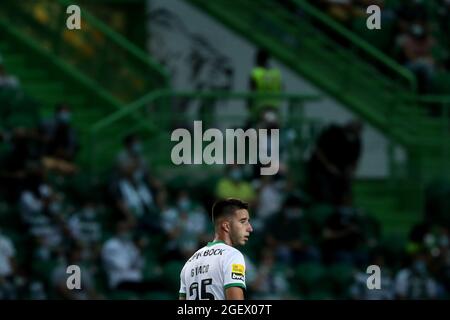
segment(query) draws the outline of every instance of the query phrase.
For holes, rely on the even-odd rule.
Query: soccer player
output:
[[[196,252],[192,256],[185,264],[180,274],[180,283],[179,300],[243,300],[246,287],[245,280],[245,262],[242,253],[234,247],[244,245],[248,240],[250,234],[253,230],[250,221],[247,203],[237,199],[227,198],[229,199],[217,201],[212,208],[212,220],[214,224],[215,232],[214,240]]]

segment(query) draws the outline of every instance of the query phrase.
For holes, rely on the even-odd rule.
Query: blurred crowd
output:
[[[126,135],[106,179],[93,185],[87,170],[76,162],[81,148],[69,103],[64,102],[56,106],[53,115],[28,126],[1,124],[0,213],[0,299],[177,299],[179,285],[179,272],[186,259],[213,237],[209,214],[212,203],[219,198],[237,197],[250,203],[252,221],[255,231],[246,247],[242,248],[248,265],[248,299],[427,299],[448,297],[450,286],[449,228],[429,222],[415,226],[406,241],[386,239],[379,221],[354,204],[352,190],[355,173],[362,150],[362,124],[358,121],[329,125],[321,131],[307,160],[294,166],[285,160],[291,149],[289,135],[280,139],[280,170],[275,176],[260,176],[257,165],[227,165],[219,176],[193,186],[187,183],[175,186],[156,174],[143,152],[144,141],[136,134]],[[250,113],[249,125],[260,128],[290,130],[283,126],[276,100],[249,102]],[[251,90],[282,91],[281,75],[267,69],[267,57],[260,52],[258,71],[251,74]],[[0,62],[0,109],[9,104],[9,99],[25,96],[18,79],[8,73]],[[366,268],[372,264],[380,265],[382,272],[382,290],[368,290]],[[81,290],[69,290],[66,284],[68,265],[81,266]],[[291,178],[302,169],[306,177],[301,185]],[[260,76],[268,71],[273,77]]]
[[[449,28],[450,1],[446,0],[428,1],[420,0],[322,0],[310,2],[315,6],[343,25],[374,45],[414,73],[417,79],[419,92],[425,94],[435,93],[442,89],[442,85],[435,76],[439,72],[448,73],[450,65],[450,58],[449,43],[447,35]],[[367,30],[365,22],[368,17],[366,10],[371,5],[378,5],[381,10],[381,30],[374,31]],[[376,37],[372,34],[377,32],[380,36]],[[291,1],[285,0],[286,5]]]

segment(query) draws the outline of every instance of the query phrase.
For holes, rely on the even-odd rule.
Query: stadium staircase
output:
[[[237,1],[217,0],[213,1],[193,0],[186,0],[254,44],[269,51],[271,55],[334,98],[354,113],[358,115],[383,132],[393,144],[403,146],[409,155],[409,163],[400,176],[380,181],[357,181],[355,187],[356,203],[381,219],[391,232],[398,230],[399,223],[406,231],[410,225],[420,219],[423,205],[422,196],[425,183],[433,178],[442,176],[443,172],[448,172],[449,128],[447,119],[431,117],[415,93],[417,88],[415,76],[367,41],[346,29],[305,1],[301,0],[293,0],[294,9],[288,10],[274,0],[249,1]]]
[[[26,94],[40,102],[39,111],[41,117],[52,116],[56,103],[67,102],[72,108],[73,124],[79,130],[81,146],[88,146],[89,132],[92,125],[148,92],[155,89],[167,87],[168,78],[163,69],[138,48],[83,9],[81,30],[67,30],[66,25],[67,14],[66,9],[71,3],[64,1],[25,1],[0,1],[0,52],[7,70],[18,77]],[[116,138],[123,136],[126,132],[141,129],[150,134],[154,133],[148,123],[135,115],[130,115],[106,129],[100,138],[106,147],[111,146],[112,141],[119,145],[121,140]],[[79,163],[86,163],[89,158],[89,151],[85,147],[80,153]]]

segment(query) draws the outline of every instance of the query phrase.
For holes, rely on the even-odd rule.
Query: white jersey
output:
[[[180,296],[185,296],[187,300],[225,300],[225,289],[234,286],[246,289],[245,280],[245,262],[242,253],[238,250],[220,241],[209,242],[208,245],[198,250],[185,264],[180,274]]]

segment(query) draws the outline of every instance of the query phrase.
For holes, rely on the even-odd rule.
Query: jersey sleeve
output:
[[[245,279],[245,275],[246,267],[245,262],[243,254],[236,250],[229,253],[225,258],[223,267],[224,279],[224,289],[231,287],[240,287],[246,289]]]
[[[185,266],[184,266],[180,273],[180,285],[179,296],[182,297],[186,297],[186,287],[184,274]]]

